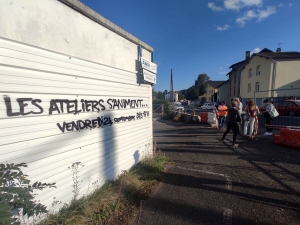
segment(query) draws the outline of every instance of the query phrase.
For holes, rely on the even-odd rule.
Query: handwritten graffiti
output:
[[[144,101],[140,99],[136,100],[132,100],[128,99],[129,100],[123,99],[108,99],[107,102],[110,106],[110,109],[116,109],[114,108],[122,109],[127,107],[131,108],[135,108],[142,107],[142,101]]]
[[[98,128],[102,128],[107,125],[110,125],[110,127],[113,123],[110,117],[105,117],[101,116],[103,117],[97,117],[97,119],[89,120],[80,120],[69,122],[63,122],[63,124],[57,123],[58,128],[64,133],[66,129],[66,131],[72,131],[76,130],[77,131],[85,129],[90,129],[98,127]]]
[[[90,100],[82,99],[79,101],[76,99],[72,100],[66,99],[50,99],[50,105],[48,111],[48,115],[57,114],[61,114],[66,113],[71,114],[78,114],[82,112],[98,112],[103,111],[109,109],[122,109],[131,108],[129,109],[137,108],[148,107],[148,105],[143,103],[143,99],[114,99],[110,98],[105,101],[104,99],[94,100]],[[13,111],[11,98],[8,96],[4,96],[4,100],[6,108],[6,113],[8,117],[20,116],[24,116],[32,114],[42,114],[44,111],[43,103],[41,99],[25,98],[17,98],[16,100],[18,104],[18,110]]]
[[[138,118],[136,116],[124,116],[116,118],[113,119],[114,122],[111,121],[113,120],[109,117],[104,117],[102,116],[95,119],[89,120],[80,120],[68,122],[64,122],[62,123],[63,124],[57,123],[58,128],[64,133],[66,131],[79,131],[85,129],[102,128],[108,125],[112,127],[113,123],[117,123],[135,120],[136,118],[139,119],[145,118],[145,117],[149,116],[149,111],[145,111],[143,112],[139,112],[136,114],[141,116]]]
[[[19,105],[19,111],[15,112],[12,111],[11,101],[9,97],[8,96],[4,96],[4,99],[6,107],[6,112],[9,117],[22,115],[23,116],[31,114],[40,114],[44,111],[42,107],[38,104],[36,103],[40,103],[43,102],[39,99],[25,98],[17,98],[17,101]],[[25,113],[25,107],[28,106],[28,101],[40,111],[30,111]]]
[[[143,112],[137,112],[136,118],[139,119],[143,119],[141,118],[145,117],[149,116],[149,111],[145,111]]]
[[[126,116],[128,117],[121,116],[123,117],[115,118],[114,119],[115,124],[116,123],[129,121],[134,120],[135,120],[135,116]]]

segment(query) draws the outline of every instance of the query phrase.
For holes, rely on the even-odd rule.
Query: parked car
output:
[[[204,103],[201,107],[201,109],[207,109],[205,110],[213,109],[214,108],[214,104],[212,103]]]
[[[175,111],[180,110],[184,110],[184,109],[183,105],[179,102],[174,102],[174,109]]]
[[[273,104],[280,115],[285,116],[300,116],[300,100],[281,100],[283,101],[278,101],[273,103]],[[266,106],[264,106],[260,108],[261,113],[266,111]]]

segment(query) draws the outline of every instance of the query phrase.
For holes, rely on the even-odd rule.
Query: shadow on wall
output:
[[[113,118],[111,113],[107,113],[100,116],[102,123],[102,124],[101,128],[98,128],[100,133],[100,138],[101,140],[103,136],[102,146],[103,150],[103,166],[99,168],[102,168],[99,174],[104,174],[105,181],[112,180],[118,175],[116,169],[116,158],[117,150],[115,144],[115,134],[113,124]]]

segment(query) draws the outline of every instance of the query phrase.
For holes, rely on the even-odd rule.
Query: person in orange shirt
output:
[[[224,124],[228,111],[228,110],[227,106],[226,106],[224,101],[222,101],[218,108],[218,114],[219,120],[218,118],[219,125],[219,129],[223,129]]]

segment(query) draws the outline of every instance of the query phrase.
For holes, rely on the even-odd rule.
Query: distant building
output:
[[[209,81],[207,84],[206,89],[206,93],[203,95],[198,97],[199,100],[202,100],[204,97],[206,102],[213,102],[220,101],[220,99],[218,97],[218,91],[219,93],[218,87],[226,81]]]
[[[240,86],[241,78],[241,74],[242,68],[246,60],[250,58],[250,51],[246,51],[245,58],[245,60],[241,61],[231,65],[231,66],[228,68],[232,70],[227,74],[229,79],[229,99],[227,100],[232,101],[234,98],[242,96],[241,95],[241,84]]]
[[[279,47],[276,52],[274,52],[266,48],[258,53],[254,53],[250,58],[246,60],[241,68],[242,73],[240,87],[241,85],[241,91],[240,95],[244,101],[247,99],[254,99],[254,90],[256,93],[256,101],[259,106],[262,106],[262,101],[266,98],[276,98],[283,99],[287,96],[294,96],[295,98],[300,97],[300,52],[282,52]]]
[[[178,92],[173,92],[173,95],[169,92],[165,94],[165,100],[172,101],[173,102],[177,102],[178,100]]]
[[[230,92],[229,94],[230,88],[230,80],[228,80],[224,82],[218,86],[217,98],[220,103],[220,101],[224,101],[228,104],[229,104],[231,99],[230,98]]]

